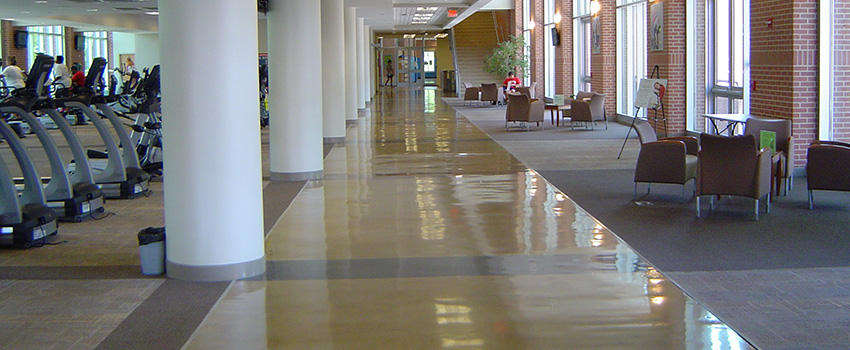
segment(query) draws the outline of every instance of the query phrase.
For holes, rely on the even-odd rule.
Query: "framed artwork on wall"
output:
[[[591,53],[601,53],[601,32],[602,34],[601,25],[601,21],[600,16],[596,15],[596,16],[591,17]]]
[[[662,51],[664,48],[664,31],[663,25],[664,21],[663,8],[663,2],[654,2],[650,8],[650,51]]]

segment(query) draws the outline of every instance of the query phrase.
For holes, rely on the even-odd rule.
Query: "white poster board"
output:
[[[634,105],[636,108],[655,109],[660,107],[662,99],[666,91],[667,79],[641,79],[638,88],[635,99]]]

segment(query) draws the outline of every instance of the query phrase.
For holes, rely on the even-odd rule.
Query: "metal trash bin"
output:
[[[142,230],[138,233],[139,249],[142,273],[145,275],[159,275],[164,273],[165,269],[165,227],[149,227]]]

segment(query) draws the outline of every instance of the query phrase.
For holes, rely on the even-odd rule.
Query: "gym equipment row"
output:
[[[70,97],[52,99],[45,84],[54,62],[52,56],[38,55],[31,69],[25,88],[13,91],[10,97],[0,101],[0,114],[21,119],[37,137],[47,157],[51,169],[49,178],[41,178],[24,145],[4,118],[0,118],[0,133],[7,142],[24,176],[16,182],[11,176],[4,158],[0,160],[0,245],[28,247],[58,233],[57,220],[78,222],[104,211],[104,198],[128,199],[147,194],[150,176],[140,168],[136,150],[131,147],[120,148],[101,116],[108,120],[122,145],[133,145],[124,125],[109,105],[110,98],[96,93],[107,60],[96,57],[89,70],[84,86],[75,90]],[[94,125],[107,150],[105,159],[90,159],[67,119],[56,108],[82,112]],[[69,145],[73,159],[66,169],[58,149],[42,122],[45,118],[36,117],[34,112],[47,116],[60,131]]]

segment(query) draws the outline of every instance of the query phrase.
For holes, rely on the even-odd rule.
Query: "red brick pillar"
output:
[[[751,115],[793,119],[793,134],[796,140],[796,157],[793,164],[797,167],[804,167],[807,145],[817,136],[818,85],[818,0],[763,0],[751,3],[751,49],[751,84],[750,111]]]
[[[14,26],[12,21],[1,20],[3,38],[2,36],[3,54],[4,64],[8,64],[8,57],[16,56],[17,66],[26,72],[28,65],[29,53],[28,48],[16,48],[14,42],[15,32],[21,30],[25,31],[28,28],[21,26]]]
[[[66,64],[69,68],[75,63],[79,63],[82,65],[84,73],[87,69],[91,62],[84,62],[84,51],[80,50],[76,50],[75,43],[75,36],[84,34],[81,32],[75,32],[73,28],[69,27],[65,27],[64,32],[66,52],[65,56]]]
[[[556,85],[555,83],[556,94],[561,94],[567,96],[574,94],[574,85],[573,81],[574,69],[574,59],[573,44],[574,40],[573,9],[572,1],[562,0],[557,4],[558,12],[561,16],[561,22],[556,25],[560,34],[560,44],[556,49],[555,65],[556,69]]]
[[[655,77],[667,80],[667,88],[663,99],[664,115],[667,119],[667,130],[663,130],[665,123],[658,122],[657,128],[659,132],[672,135],[683,135],[686,130],[686,74],[687,70],[686,55],[686,0],[660,0],[648,3],[647,41],[648,39],[647,78],[651,75],[656,65],[660,69]],[[654,50],[651,44],[651,38],[653,27],[653,20],[652,15],[654,6],[663,6],[663,17],[661,50]],[[655,115],[650,110],[649,115]],[[705,84],[698,81],[698,85]]]
[[[544,25],[544,6],[543,1],[532,1],[532,18],[535,23],[535,27],[532,31],[532,44],[531,51],[532,55],[531,66],[532,68],[531,81],[523,82],[523,84],[529,86],[535,82],[539,82],[535,92],[536,96],[540,97],[544,95],[545,87],[544,83],[545,77],[545,60],[544,51],[546,48],[544,35],[545,30]]]
[[[616,64],[616,0],[599,0],[601,9],[591,21],[601,20],[600,49],[599,53],[591,52],[591,85],[592,91],[597,93],[606,94],[605,103],[606,114],[612,122],[616,113],[616,103],[617,99],[616,78],[617,71]]]
[[[833,41],[834,52],[833,57],[833,111],[833,139],[839,141],[850,142],[850,3],[846,2],[836,2],[834,6]],[[828,98],[824,96],[820,98]]]

